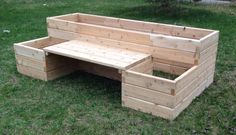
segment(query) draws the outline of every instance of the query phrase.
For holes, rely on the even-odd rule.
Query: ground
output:
[[[162,11],[146,3],[145,0],[83,0],[13,0],[0,0],[0,134],[90,134],[148,134],[146,135],[156,134],[236,134],[236,6],[222,6],[184,5],[174,13],[169,11]],[[47,35],[45,17],[64,14],[73,12],[80,12],[149,21],[191,26],[211,29],[220,30],[220,37],[215,77],[214,83],[185,110],[180,115],[176,120],[170,121],[144,113],[121,107],[121,93],[120,82],[115,81],[81,72],[77,72],[68,76],[52,81],[46,82],[30,78],[17,73],[13,47],[13,43],[42,37]]]

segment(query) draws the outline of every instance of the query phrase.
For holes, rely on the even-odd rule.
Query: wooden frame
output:
[[[47,18],[48,33],[48,37],[38,39],[14,44],[17,63],[17,68],[20,73],[42,80],[51,80],[71,73],[76,70],[81,70],[113,79],[120,80],[122,85],[122,105],[131,108],[172,120],[178,116],[191,102],[198,95],[213,82],[219,35],[219,31],[180,26],[140,21],[78,13],[72,14],[64,15]],[[146,54],[148,54],[146,58],[136,62],[126,68],[119,68],[119,66],[106,66],[107,62],[102,64],[96,60],[88,61],[84,58],[70,56],[70,58],[53,54],[54,50],[47,49],[71,40],[75,40],[86,45],[92,45],[131,51]],[[152,75],[152,70],[158,70],[169,73],[179,75],[176,79],[172,80]],[[88,46],[86,49],[90,49]]]

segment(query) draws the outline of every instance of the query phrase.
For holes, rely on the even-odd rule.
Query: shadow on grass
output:
[[[71,73],[71,74],[61,78],[55,80],[50,82],[53,84],[57,83],[59,87],[63,87],[65,88],[60,89],[66,93],[68,89],[69,90],[73,93],[78,93],[79,96],[82,92],[83,94],[81,95],[87,95],[93,98],[99,99],[102,100],[106,99],[105,100],[110,103],[116,103],[116,104],[121,102],[121,83],[118,81],[95,75],[81,71],[77,71],[73,73]]]

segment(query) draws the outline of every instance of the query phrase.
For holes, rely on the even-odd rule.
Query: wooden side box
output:
[[[192,101],[196,97],[201,94],[204,89],[206,88],[213,82],[215,65],[216,56],[216,52],[211,52],[209,56],[198,65],[195,65],[185,71],[186,70],[180,70],[179,67],[170,66],[168,70],[168,66],[163,70],[162,65],[158,64],[153,58],[135,66],[128,70],[122,72],[122,105],[126,107],[132,108],[140,111],[145,112],[168,119],[172,120],[176,118]],[[152,75],[154,70],[158,70],[178,75],[178,77],[172,80],[161,77],[156,76]],[[172,71],[179,71],[177,72],[170,72]],[[215,48],[218,46],[214,46]]]
[[[14,44],[15,55],[16,59],[17,67],[18,72],[31,77],[47,81],[48,80],[52,80],[72,72],[75,70],[73,65],[74,61],[73,59],[68,58],[61,56],[55,55],[49,54],[51,55],[46,55],[42,48],[52,45],[64,42],[65,40],[55,38],[47,37],[43,37],[45,38],[41,38],[24,42]]]

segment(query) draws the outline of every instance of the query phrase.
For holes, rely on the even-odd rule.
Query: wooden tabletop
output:
[[[44,51],[51,53],[68,57],[93,63],[110,67],[123,70],[127,69],[136,64],[149,57],[150,57],[150,54],[147,54],[128,50],[120,48],[102,45],[88,42],[84,41],[74,40],[70,40],[72,41],[69,41],[54,45],[47,47],[44,48]]]

